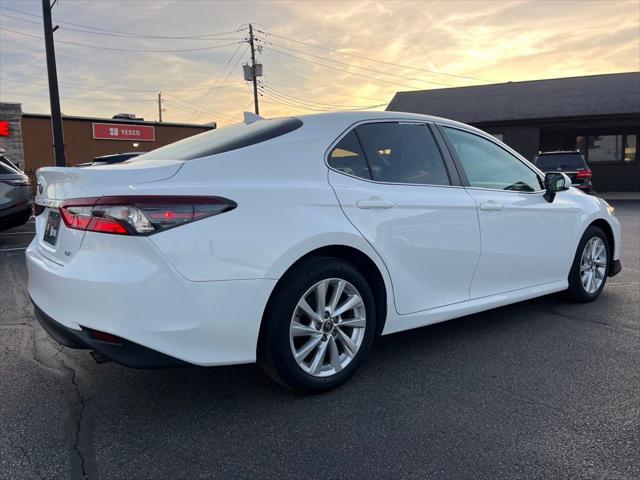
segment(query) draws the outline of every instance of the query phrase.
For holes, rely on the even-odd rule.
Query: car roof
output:
[[[370,120],[375,121],[389,120],[390,121],[402,121],[435,122],[472,131],[487,137],[489,134],[472,126],[459,122],[441,117],[413,113],[389,111],[339,111],[337,112],[332,112],[304,115],[295,115],[295,118],[302,120],[305,127],[336,127],[341,126],[345,129],[356,123]]]

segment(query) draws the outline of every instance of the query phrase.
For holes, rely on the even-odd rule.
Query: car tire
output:
[[[600,228],[592,225],[587,228],[579,243],[568,279],[569,287],[567,292],[572,300],[579,302],[589,302],[595,300],[600,294],[604,288],[609,271],[611,255],[609,243],[605,234]]]
[[[361,364],[373,343],[376,318],[375,303],[373,293],[365,277],[351,264],[335,257],[315,257],[296,266],[281,280],[268,303],[263,320],[258,351],[258,362],[268,375],[285,386],[304,393],[320,393],[337,387],[351,377]],[[316,300],[325,296],[324,306]]]

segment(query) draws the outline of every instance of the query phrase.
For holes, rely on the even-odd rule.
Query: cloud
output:
[[[247,31],[232,32],[251,21],[259,31],[261,51],[257,57],[264,66],[266,90],[261,92],[262,112],[268,116],[306,113],[331,108],[374,105],[388,102],[396,91],[479,84],[484,81],[431,73],[417,69],[468,76],[491,81],[511,81],[640,70],[640,14],[636,0],[542,2],[534,0],[508,1],[389,2],[367,1],[335,2],[331,1],[287,2],[256,1],[210,2],[181,0],[144,2],[59,2],[54,9],[54,19],[111,30],[169,36],[182,36],[231,31],[226,37],[242,41]],[[109,116],[122,111],[132,111],[150,119],[157,117],[156,92],[166,92],[165,119],[172,121],[207,122],[217,120],[222,124],[241,119],[241,111],[251,108],[252,94],[240,71],[248,56],[245,45],[185,53],[141,53],[108,51],[58,43],[57,50],[63,109],[67,114]],[[23,101],[25,111],[48,112],[48,102],[42,40],[0,31],[0,95],[3,100]],[[230,42],[94,35],[70,30],[71,25],[61,23],[55,40],[126,49],[173,50],[214,46]],[[41,35],[41,26],[0,16],[0,27]],[[2,6],[40,15],[39,2],[3,1]],[[374,62],[324,49],[410,66],[414,69]],[[0,9],[3,13],[33,21],[37,19]]]

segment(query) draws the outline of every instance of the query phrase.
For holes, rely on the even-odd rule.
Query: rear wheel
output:
[[[260,364],[271,377],[292,389],[312,393],[324,391],[337,387],[352,375],[365,357],[373,341],[375,321],[375,310],[373,294],[365,278],[350,264],[339,259],[328,257],[318,257],[298,266],[285,277],[275,293],[267,309],[259,353]]]
[[[595,226],[589,226],[579,244],[569,276],[569,285],[568,292],[575,301],[586,302],[595,300],[600,294],[605,284],[609,272],[610,256],[610,248],[606,236],[602,230]]]

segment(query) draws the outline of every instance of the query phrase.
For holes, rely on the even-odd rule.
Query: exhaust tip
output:
[[[96,351],[92,350],[90,353],[94,360],[97,364],[101,364],[109,362],[112,360],[107,357]]]

